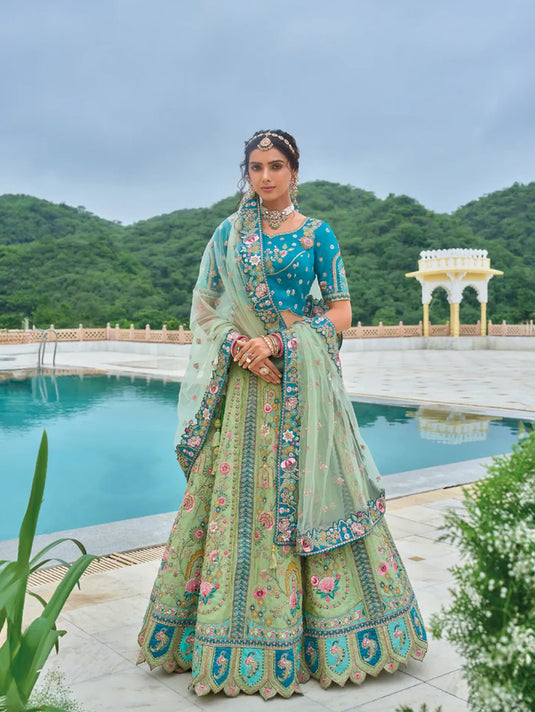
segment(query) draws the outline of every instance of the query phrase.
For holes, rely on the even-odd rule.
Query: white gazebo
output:
[[[429,336],[429,305],[431,301],[433,292],[437,287],[443,287],[446,291],[450,308],[450,335],[459,337],[460,327],[459,309],[464,290],[468,285],[475,289],[481,308],[481,314],[480,323],[482,336],[486,335],[486,309],[488,298],[488,283],[494,275],[503,275],[502,271],[491,269],[486,250],[458,248],[447,249],[424,251],[420,252],[419,268],[417,272],[406,273],[405,277],[413,277],[418,280],[422,288],[423,322],[423,336]]]

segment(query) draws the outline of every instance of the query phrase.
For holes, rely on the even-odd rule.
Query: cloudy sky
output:
[[[237,0],[1,0],[0,13],[0,193],[25,193],[57,202],[80,205],[101,216],[127,223],[184,207],[206,206],[235,192],[244,141],[260,128],[284,128],[295,135],[301,150],[301,180],[324,179],[365,188],[384,198],[388,193],[408,194],[435,211],[449,212],[473,199],[516,182],[535,181],[535,2],[528,0],[276,0],[265,2]]]

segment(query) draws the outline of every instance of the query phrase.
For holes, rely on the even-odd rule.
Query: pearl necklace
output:
[[[275,209],[269,209],[262,205],[261,210],[262,217],[266,219],[270,227],[274,230],[278,229],[283,221],[286,221],[295,210],[294,204],[290,204],[289,206],[281,210]]]

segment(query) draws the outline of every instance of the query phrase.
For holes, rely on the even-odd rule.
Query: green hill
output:
[[[208,208],[180,210],[126,226],[99,218],[84,209],[55,204],[29,196],[0,195],[0,327],[18,328],[25,316],[37,326],[103,325],[108,321],[157,328],[164,322],[172,327],[188,320],[191,294],[203,249],[216,225],[236,208],[237,196],[227,198]],[[489,290],[489,317],[496,321],[504,319],[513,322],[535,317],[535,183],[514,186],[474,200],[451,215],[433,213],[410,197],[390,195],[383,201],[365,190],[317,180],[300,186],[299,202],[302,212],[331,222],[340,242],[352,297],[354,320],[364,323],[416,323],[421,317],[420,289],[415,280],[405,279],[405,273],[416,269],[420,250],[454,247],[474,247],[488,249],[493,265],[506,273],[492,280]],[[477,319],[480,311],[473,290],[467,289],[461,308],[461,320],[468,323]],[[431,318],[434,323],[448,318],[449,310],[443,291],[439,290],[431,305]]]

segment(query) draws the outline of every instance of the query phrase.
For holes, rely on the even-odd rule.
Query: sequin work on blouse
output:
[[[273,300],[279,310],[289,309],[299,315],[304,315],[305,301],[316,275],[323,298],[326,302],[345,300],[350,298],[348,287],[338,242],[329,224],[309,217],[302,227],[293,232],[270,236],[264,234],[262,238],[266,276]]]

